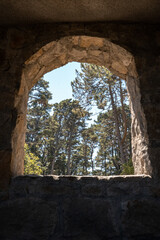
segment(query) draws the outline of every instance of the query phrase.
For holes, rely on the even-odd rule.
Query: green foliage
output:
[[[133,175],[134,173],[134,169],[133,164],[131,158],[128,162],[122,165],[122,170],[121,175]]]
[[[50,116],[50,112],[52,108],[52,104],[49,104],[49,100],[51,100],[52,96],[50,92],[48,90],[49,86],[48,82],[43,79],[40,79],[36,85],[32,88],[29,94],[28,106],[27,121],[26,143],[27,143],[31,153],[38,157],[41,163],[43,171],[43,175],[47,173],[47,168],[49,164],[47,155],[48,153],[48,139],[46,138],[46,134],[48,127],[48,123]]]
[[[42,165],[38,157],[36,156],[32,153],[31,153],[29,148],[27,144],[25,144],[24,148],[25,152],[24,167],[24,172],[25,176],[27,174],[36,174],[38,175],[42,174]]]
[[[89,64],[81,64],[81,72],[77,72],[77,77],[72,83],[73,92],[75,100],[67,99],[53,105],[49,104],[52,96],[48,89],[48,82],[42,79],[38,82],[30,92],[29,96],[27,120],[26,148],[25,167],[25,174],[31,173],[42,174],[54,174],[63,175],[67,174],[76,175],[106,175],[125,174],[133,172],[133,167],[128,161],[131,157],[130,112],[128,102],[126,86],[125,81],[114,75],[107,68]],[[92,114],[91,109],[96,106],[99,111],[97,119],[91,126],[87,126],[89,118]],[[51,116],[51,109],[54,111]]]
[[[54,153],[52,158],[52,162],[51,173],[53,173],[53,167],[54,169],[54,173],[59,172],[59,174],[72,174],[74,170],[73,171],[75,163],[73,157],[77,151],[77,147],[80,141],[80,137],[81,133],[85,127],[85,120],[89,118],[89,114],[84,108],[80,106],[79,101],[70,99],[66,99],[66,100],[60,102],[53,105],[53,115],[50,120],[51,122],[52,127],[51,134],[53,140],[52,147],[54,147]],[[66,165],[62,167],[62,162]]]
[[[127,89],[126,91],[125,81],[121,79],[113,74],[106,68],[102,66],[98,66],[91,64],[81,64],[81,72],[76,71],[77,77],[72,83],[73,94],[75,98],[79,100],[81,105],[85,107],[86,109],[91,110],[93,105],[100,109],[101,109],[95,125],[98,141],[98,149],[97,154],[95,160],[98,168],[101,168],[101,173],[106,175],[111,174],[120,174],[121,170],[121,166],[131,157],[130,130],[130,113],[128,104]]]

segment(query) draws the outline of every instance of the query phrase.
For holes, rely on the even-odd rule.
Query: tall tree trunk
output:
[[[71,163],[71,143],[72,137],[72,133],[71,131],[68,145],[68,155],[67,168],[67,175],[70,175],[71,173],[71,165],[70,167]]]
[[[85,168],[85,173],[87,176],[88,171],[87,173],[87,144],[85,142],[84,154]]]
[[[120,96],[122,109],[122,116],[123,122],[124,132],[122,140],[122,145],[124,143],[127,135],[127,120],[125,111],[124,106],[124,101],[122,88],[121,83],[121,79],[119,79],[120,92]]]
[[[93,175],[94,168],[93,155],[93,146],[91,146],[91,159],[92,169],[92,173]]]
[[[105,177],[107,174],[107,165],[106,161],[107,157],[106,150],[105,152],[105,156],[104,154],[105,158]]]
[[[51,167],[51,174],[55,173],[54,172],[54,168],[57,155],[60,148],[59,147],[59,134],[56,134],[55,139],[56,140],[55,143],[55,148],[53,148],[53,157]],[[60,129],[60,127],[58,130],[59,133]]]
[[[52,175],[54,171],[54,167],[56,159],[56,153],[54,152],[51,166],[51,173]]]
[[[120,167],[119,166],[115,160],[116,156],[114,152],[113,151],[113,143],[112,146],[112,161],[114,166],[119,173]]]
[[[115,123],[115,129],[118,141],[120,151],[120,155],[121,163],[124,164],[125,162],[125,157],[123,149],[123,145],[122,143],[121,136],[119,128],[119,124],[118,117],[117,108],[115,104],[113,94],[110,80],[108,80],[109,91],[111,99],[111,103],[112,105],[114,117]]]
[[[123,150],[125,159],[125,162],[127,162],[127,153],[126,149],[127,149],[126,143],[127,129],[127,119],[125,110],[124,105],[124,98],[122,88],[121,81],[123,80],[119,79],[120,92],[120,96],[122,109],[122,113],[123,125],[124,131],[122,139]]]

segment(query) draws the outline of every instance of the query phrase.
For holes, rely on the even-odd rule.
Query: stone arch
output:
[[[125,79],[128,73],[132,76],[136,76],[136,74],[133,56],[129,52],[123,48],[117,45],[112,43],[105,38],[82,36],[74,36],[72,37],[62,37],[59,41],[55,41],[51,42],[44,46],[32,56],[25,62],[25,66],[23,70],[24,76],[29,88],[33,86],[37,80],[46,73],[52,70],[62,66],[69,62],[75,61],[80,62],[84,62],[91,63],[99,65],[103,65],[109,68],[113,72],[121,77]]]
[[[14,130],[12,141],[13,151],[11,165],[11,171],[13,176],[23,174],[23,149],[25,137],[26,115],[28,93],[31,88],[45,73],[62,66],[69,62],[73,61],[91,63],[99,65],[103,65],[108,68],[115,74],[127,80],[128,89],[131,101],[132,123],[132,129],[133,137],[132,141],[133,153],[133,161],[136,174],[146,174],[151,172],[150,162],[148,156],[147,141],[148,143],[147,128],[143,111],[140,102],[141,98],[139,88],[138,76],[136,70],[134,59],[131,53],[118,45],[111,42],[105,38],[85,36],[69,36],[60,38],[59,40],[50,42],[42,47],[34,54],[25,61],[22,73],[21,83],[15,104],[18,116],[15,129]],[[142,148],[144,152],[141,152]]]

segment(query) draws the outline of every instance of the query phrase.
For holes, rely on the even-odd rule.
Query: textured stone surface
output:
[[[94,177],[78,177],[48,176],[44,177],[38,176],[22,176],[12,179],[8,193],[4,192],[0,192],[0,213],[1,217],[0,232],[0,239],[5,240],[42,240],[54,239],[93,240],[99,240],[108,239],[117,240],[121,239],[128,240],[141,240],[160,239],[160,184],[155,184],[153,180],[148,176]]]
[[[151,174],[152,176],[152,168],[151,163],[149,158],[148,149],[149,141],[147,131],[147,126],[146,119],[144,113],[142,109],[141,100],[140,88],[138,79],[130,77],[128,77],[127,80],[127,86],[130,100],[131,118],[132,124],[131,122],[132,143],[132,159],[134,167],[134,172],[137,174]]]
[[[67,24],[58,23],[54,24],[46,24],[12,28],[0,28],[0,51],[2,55],[0,70],[0,88],[1,92],[0,105],[0,118],[1,122],[0,135],[1,133],[0,146],[1,155],[0,164],[0,187],[6,186],[9,181],[9,177],[23,174],[23,148],[25,136],[27,99],[29,90],[38,80],[45,73],[72,61],[87,62],[106,66],[114,73],[127,80],[128,90],[130,94],[132,114],[132,133],[133,161],[136,174],[149,174],[158,179],[160,176],[160,161],[159,163],[160,141],[159,101],[160,96],[159,91],[160,88],[159,83],[159,66],[160,46],[159,42],[160,30],[159,25],[98,23],[75,23]]]
[[[143,0],[139,1],[119,0],[112,1],[108,0],[81,1],[71,0],[56,1],[48,0],[31,1],[1,0],[0,5],[0,35],[0,240],[67,240],[121,240],[160,240],[160,232],[160,122],[160,29],[159,25],[150,25],[145,23],[158,23],[160,19],[160,7],[159,0]],[[11,178],[13,176],[23,174],[23,148],[25,136],[27,99],[29,90],[43,74],[59,67],[71,61],[87,62],[106,66],[117,75],[127,80],[127,86],[130,94],[132,118],[132,156],[136,175],[144,173],[151,174],[154,178],[141,176],[100,178],[101,177],[60,177],[52,176],[42,177],[30,176]],[[62,24],[63,21],[74,22]],[[105,21],[122,21],[112,23]],[[16,27],[5,27],[8,24]],[[58,21],[62,23],[52,23]]]
[[[17,24],[21,23],[29,24],[47,22],[77,22],[99,21],[103,21],[140,22],[147,22],[152,23],[160,21],[160,14],[159,12],[160,8],[159,4],[159,0],[140,0],[142,1],[134,0],[135,1],[129,0],[114,0],[114,5],[112,0],[83,0],[79,1],[75,0],[65,0],[61,1],[57,0],[40,0],[36,1],[28,0],[23,0],[19,1],[15,0],[1,0],[0,3],[1,14],[0,17],[0,24]]]
[[[129,74],[129,69],[131,68],[131,64],[134,71],[132,71],[130,75],[135,78],[136,73],[133,56],[127,51],[121,47],[114,44],[104,38],[95,37],[77,36],[71,37],[64,37],[58,41],[54,41],[41,48],[41,49],[29,58],[25,63],[25,67],[23,70],[25,79],[28,85],[29,90],[41,76],[50,70],[52,70],[65,64],[73,61],[94,63],[98,65],[104,65],[108,67],[113,72],[119,75],[124,78],[126,78],[126,75]]]

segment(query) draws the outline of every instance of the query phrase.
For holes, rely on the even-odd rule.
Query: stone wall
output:
[[[27,84],[29,89],[46,73],[73,61],[89,63],[105,66],[109,68],[113,73],[125,79],[128,74],[133,77],[137,77],[137,76],[133,55],[127,51],[123,48],[109,41],[105,38],[94,37],[82,36],[71,36],[69,37],[64,37],[57,41],[53,41],[44,46],[27,60],[23,68],[23,74],[24,80]]]
[[[0,30],[0,89],[1,93],[0,106],[0,177],[0,188],[7,187],[11,176],[15,176],[23,174],[23,163],[25,131],[26,123],[26,114],[28,91],[43,74],[47,72],[63,65],[70,61],[79,61],[98,64],[106,66],[114,73],[127,80],[128,88],[130,94],[132,111],[132,129],[133,159],[136,174],[146,173],[151,175],[158,179],[160,178],[160,163],[159,159],[160,147],[160,123],[159,118],[160,88],[159,73],[160,49],[160,25],[138,24],[102,23],[73,23],[67,24],[55,23],[53,24],[47,24],[10,27],[1,27]]]
[[[8,192],[0,192],[0,239],[3,240],[56,240],[107,240],[156,240],[160,239],[160,184],[155,184],[153,180],[148,176],[141,176],[101,177],[76,177],[70,176],[66,177],[62,176],[20,176],[12,179]]]
[[[141,97],[138,74],[137,73],[134,58],[132,54],[123,48],[109,41],[105,38],[92,37],[82,36],[75,36],[71,37],[64,37],[58,41],[54,41],[46,45],[33,55],[25,62],[25,66],[23,70],[23,79],[28,85],[28,90],[47,72],[62,66],[69,62],[75,61],[89,63],[107,67],[111,72],[117,75],[122,78],[127,80],[127,86],[130,97],[130,102],[132,118],[132,158],[134,166],[135,174],[152,174],[152,169],[149,158],[148,153],[148,141],[147,126],[145,117],[141,103]]]

